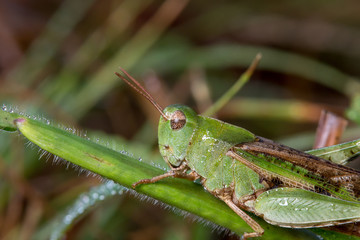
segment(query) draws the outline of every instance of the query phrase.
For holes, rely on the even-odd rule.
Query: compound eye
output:
[[[186,117],[184,113],[182,111],[178,110],[171,115],[170,122],[171,128],[174,130],[178,130],[182,128],[186,123]]]

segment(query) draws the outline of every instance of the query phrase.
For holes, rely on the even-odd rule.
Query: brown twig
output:
[[[331,112],[324,110],[321,113],[321,114],[318,126],[316,133],[316,137],[314,145],[314,148],[319,148],[333,145],[338,144],[341,136],[347,125],[347,120]]]

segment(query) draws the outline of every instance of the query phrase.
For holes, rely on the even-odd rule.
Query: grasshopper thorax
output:
[[[178,167],[185,158],[188,147],[191,145],[191,140],[194,130],[196,129],[198,117],[194,110],[186,106],[177,104],[175,105],[171,105],[165,108],[163,112],[166,117],[165,119],[162,115],[160,118],[158,132],[160,153],[170,166],[174,167]]]

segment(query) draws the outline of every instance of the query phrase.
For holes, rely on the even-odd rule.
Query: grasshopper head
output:
[[[153,97],[142,87],[140,83],[125,71],[124,69],[120,68],[124,75],[118,73],[114,73],[120,78],[126,82],[126,83],[143,96],[157,109],[162,116],[160,117],[158,133],[159,141],[160,153],[170,166],[174,167],[178,167],[185,158],[186,154],[193,132],[197,125],[197,114],[189,107],[182,105],[171,105],[163,110],[159,104],[157,104]]]
[[[160,118],[158,132],[159,144],[160,152],[164,159],[173,167],[178,167],[185,158],[188,146],[191,144],[191,139],[193,132],[197,125],[197,114],[190,108],[186,106],[177,104],[175,105],[171,105],[165,108],[163,112],[166,117],[165,119],[162,115]]]

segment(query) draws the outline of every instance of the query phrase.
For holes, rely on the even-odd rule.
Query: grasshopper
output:
[[[125,75],[115,74],[151,102],[161,115],[158,128],[158,141],[160,153],[171,169],[167,173],[148,179],[143,179],[133,184],[133,188],[140,184],[154,183],[167,177],[184,178],[192,181],[199,180],[206,190],[223,201],[254,230],[249,233],[244,233],[243,238],[258,237],[264,233],[264,229],[244,211],[249,211],[262,218],[271,224],[283,227],[299,228],[325,227],[360,222],[360,172],[351,168],[331,162],[258,136],[243,128],[226,123],[216,119],[199,115],[189,107],[177,104],[168,106],[164,110],[139,83],[124,70],[120,68]]]

